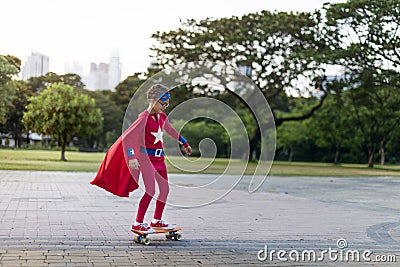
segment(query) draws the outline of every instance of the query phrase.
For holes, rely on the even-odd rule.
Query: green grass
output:
[[[288,176],[330,176],[345,177],[354,176],[352,177],[361,176],[400,176],[400,165],[391,165],[383,166],[377,165],[373,168],[368,168],[366,164],[340,164],[336,165],[329,163],[319,163],[297,162],[274,162],[273,166],[271,170],[270,175]]]
[[[89,153],[66,151],[67,162],[60,161],[61,151],[33,150],[22,150],[0,149],[0,170],[25,170],[48,171],[96,172],[99,168],[100,164],[104,157],[105,153]],[[369,168],[364,164],[343,164],[335,165],[328,163],[283,162],[274,162],[269,175],[286,176],[336,176],[340,177],[357,176],[400,176],[400,165],[392,165],[382,166],[378,165],[374,168]],[[169,158],[173,163],[167,160],[168,169],[170,173],[182,173],[179,167],[175,167],[174,164],[179,166],[188,167],[195,171],[207,166],[209,166],[200,173],[222,173],[228,165],[228,159],[216,159],[209,164],[211,159],[198,159],[191,157],[188,158],[174,157]],[[230,169],[228,173],[233,174],[241,174],[245,163],[238,160],[232,160]],[[247,166],[245,174],[253,174],[257,164],[251,161]]]
[[[26,170],[49,171],[73,171],[80,172],[97,171],[99,165],[104,157],[104,153],[93,153],[73,152],[67,151],[66,154],[67,161],[65,162],[61,161],[61,151],[33,150],[16,150],[0,149],[0,170]]]

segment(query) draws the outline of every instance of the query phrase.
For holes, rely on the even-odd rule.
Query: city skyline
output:
[[[78,74],[85,85],[85,88],[89,90],[113,90],[121,81],[121,65],[118,52],[114,51],[107,63],[103,62],[98,63],[90,62],[90,72],[83,72],[83,65],[75,60],[72,64],[65,64],[64,66],[65,72],[56,74],[62,74],[71,73]],[[43,76],[50,72],[49,63],[50,58],[44,54],[31,52],[33,53],[28,58],[21,66],[21,70],[19,74],[20,78],[25,81],[32,77],[36,77]]]
[[[79,62],[75,61],[71,64],[64,64],[65,73],[56,73],[59,74],[71,73],[78,74],[81,78],[82,82],[85,84],[85,88],[89,90],[113,90],[121,81],[121,65],[119,55],[117,51],[114,51],[111,55],[107,63],[103,62],[96,63],[94,62],[90,62],[90,68],[89,72],[83,72],[83,65]],[[19,74],[22,80],[27,81],[29,78],[43,76],[50,72],[49,65],[49,56],[39,53],[33,53],[33,52],[22,65],[21,70]]]
[[[33,1],[23,0],[15,0],[2,3],[3,10],[9,10],[0,16],[0,24],[13,26],[4,27],[0,40],[1,46],[0,54],[9,54],[20,58],[23,64],[32,52],[48,55],[50,59],[50,70],[59,74],[65,73],[65,65],[77,62],[82,65],[83,74],[88,71],[91,62],[108,62],[110,53],[116,50],[120,52],[120,62],[123,67],[121,75],[122,80],[136,72],[144,72],[151,63],[150,48],[155,42],[149,36],[157,31],[168,31],[177,29],[181,26],[181,22],[190,19],[199,19],[238,16],[253,12],[259,12],[263,10],[294,11],[312,11],[321,7],[326,2],[337,3],[345,0],[312,0],[294,1],[290,0],[270,1],[251,0],[247,1],[234,0],[227,3],[220,1],[205,0],[200,3],[189,5],[183,0],[140,2],[121,0],[103,1],[94,5],[94,1],[62,0],[58,1],[44,0]]]

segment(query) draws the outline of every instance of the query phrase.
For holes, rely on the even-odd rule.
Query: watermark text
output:
[[[336,244],[336,248],[329,247],[328,249],[320,250],[307,249],[301,251],[293,249],[289,251],[281,249],[282,250],[275,250],[273,249],[269,250],[268,245],[264,245],[264,249],[258,251],[257,258],[260,261],[268,261],[272,262],[275,261],[286,262],[290,261],[295,262],[321,262],[325,261],[340,262],[396,262],[396,255],[373,255],[373,251],[367,250],[346,249],[348,245],[346,239],[339,239]]]

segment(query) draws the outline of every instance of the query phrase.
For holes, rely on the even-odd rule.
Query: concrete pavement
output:
[[[167,206],[165,213],[167,220],[182,227],[183,241],[166,241],[163,235],[151,235],[152,244],[147,247],[134,243],[129,229],[133,221],[137,203],[142,194],[140,190],[133,192],[130,198],[118,198],[101,189],[89,184],[95,173],[0,171],[0,266],[175,266],[218,266],[222,265],[299,266],[307,265],[356,266],[396,266],[400,258],[399,178],[343,178],[269,177],[259,191],[251,194],[246,191],[249,179],[245,178],[223,198],[206,205],[194,208],[182,208],[175,206]],[[211,175],[170,175],[170,179],[177,189],[171,190],[171,201],[176,204],[188,202],[194,204],[209,202],[208,198],[223,196],[227,191],[224,183],[211,185],[204,191],[196,193],[185,189],[184,185],[204,185],[215,178]],[[351,260],[330,259],[326,254],[323,261],[288,258],[290,251],[301,252],[313,250],[320,256],[321,251],[331,249],[344,253],[350,250],[371,251],[371,262]],[[276,251],[273,258],[262,259],[266,248]],[[286,261],[277,259],[277,250],[285,251]],[[397,263],[376,262],[378,255],[381,259],[393,261],[394,255]],[[348,246],[339,248],[337,242],[340,238]],[[154,202],[146,218],[150,222]]]

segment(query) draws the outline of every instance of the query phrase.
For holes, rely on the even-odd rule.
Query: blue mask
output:
[[[168,93],[164,93],[166,94],[161,94],[159,98],[159,100],[164,101],[168,101],[166,100],[170,99],[170,94]]]

